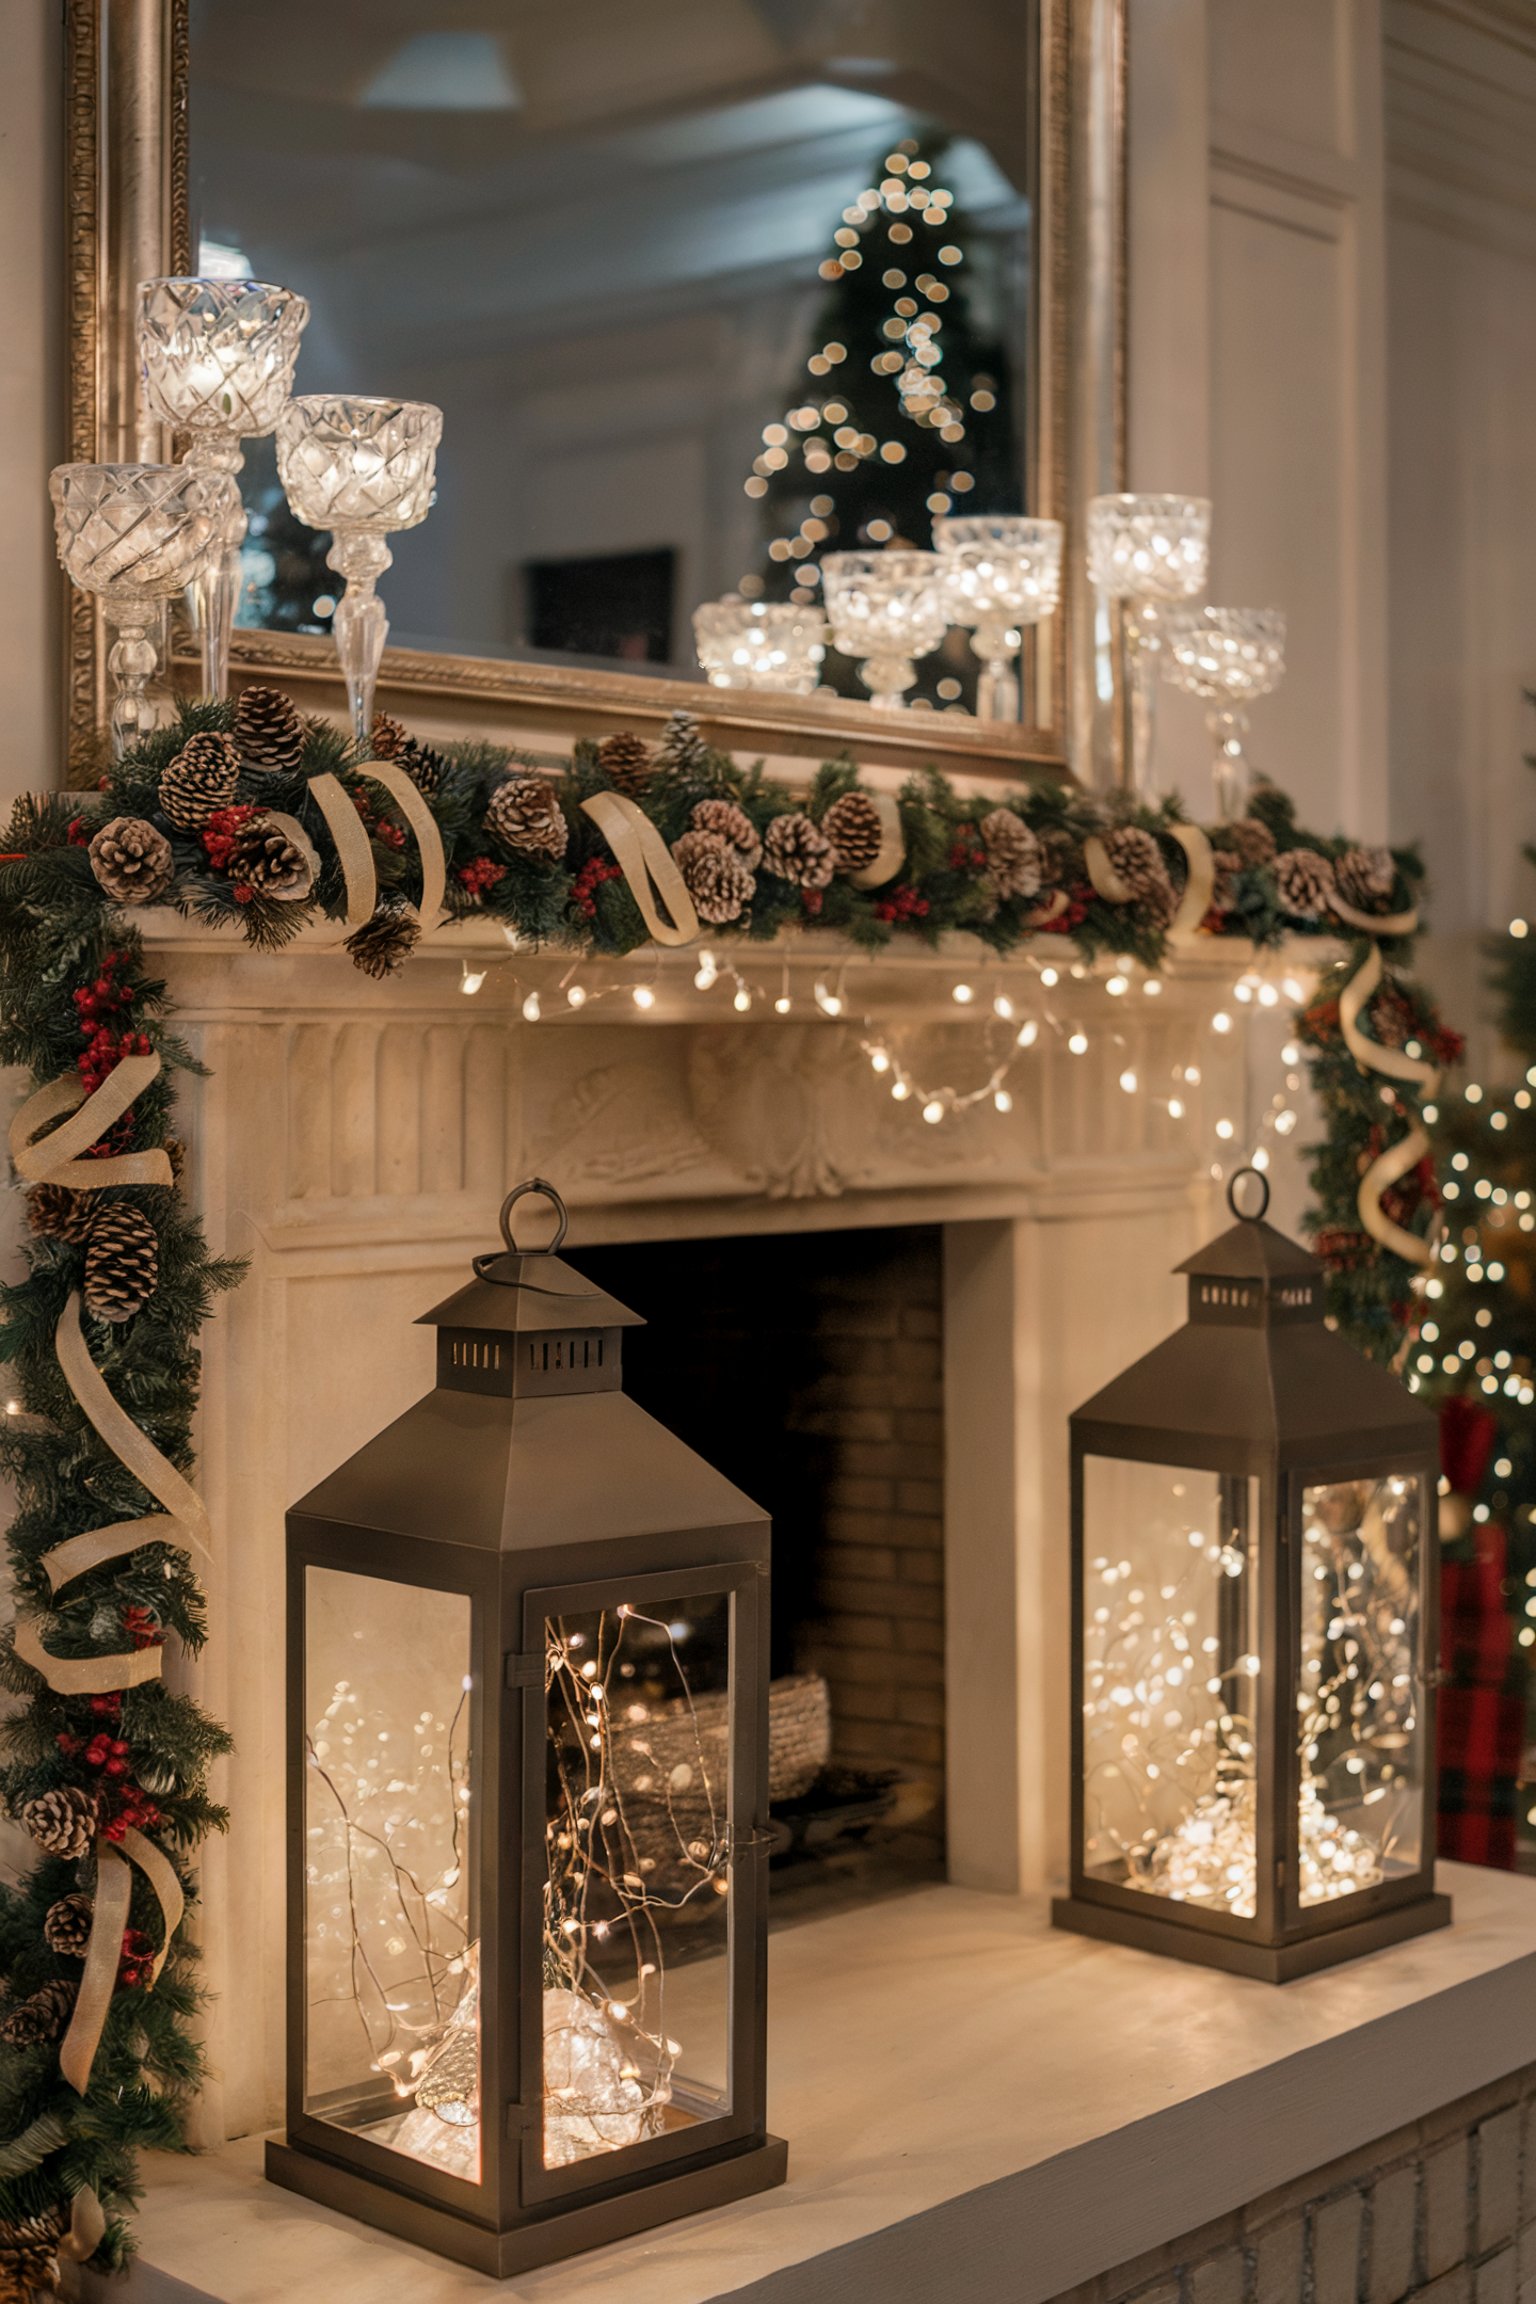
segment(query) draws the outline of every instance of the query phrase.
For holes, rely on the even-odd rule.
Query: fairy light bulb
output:
[[[700,954],[694,977],[695,988],[703,991],[709,990],[716,980],[718,972],[713,954],[707,949]]]
[[[1089,1044],[1087,1035],[1079,1029],[1071,1034],[1067,1043],[1069,1051],[1075,1055],[1080,1055],[1087,1052]]]
[[[1157,997],[1161,995],[1163,988],[1161,980],[1153,976],[1148,976],[1144,981],[1142,987],[1143,995],[1149,997]]]
[[[898,1102],[907,1100],[911,1093],[911,1088],[909,1083],[904,1077],[898,1076],[893,1083],[891,1089],[891,1097]]]
[[[525,997],[521,1005],[521,1013],[526,1021],[533,1023],[539,1020],[542,1012],[539,994],[535,991],[531,991]]]
[[[790,996],[786,993],[782,993],[774,1000],[774,1009],[776,1014],[785,1015],[791,1013],[792,1003]]]
[[[1032,1047],[1038,1038],[1038,1022],[1030,1018],[1022,1026],[1016,1037],[1016,1046],[1025,1049]]]
[[[466,967],[463,972],[461,980],[461,992],[466,995],[474,995],[480,991],[485,981],[486,970],[472,970]]]
[[[878,1074],[883,1074],[890,1069],[890,1059],[888,1053],[882,1048],[877,1048],[871,1052],[870,1062],[872,1070]]]
[[[1106,979],[1105,990],[1111,997],[1123,996],[1128,989],[1128,979],[1122,974],[1117,973]]]
[[[1259,986],[1257,996],[1260,1005],[1266,1007],[1274,1007],[1278,1002],[1280,996],[1278,988],[1271,982],[1266,981]]]
[[[956,1004],[964,1006],[973,1002],[975,996],[973,987],[967,983],[960,983],[953,986],[951,997]]]
[[[1126,1094],[1135,1094],[1138,1088],[1138,1077],[1134,1069],[1128,1067],[1119,1075],[1119,1085]]]
[[[733,1007],[737,1013],[745,1013],[750,1010],[752,1003],[751,992],[744,986],[740,986],[733,997]]]
[[[1225,1011],[1218,1011],[1212,1018],[1212,1029],[1219,1034],[1229,1034],[1233,1027],[1233,1020],[1230,1014]]]
[[[1015,1013],[1014,1003],[1006,994],[999,993],[994,998],[992,1004],[993,1012],[1001,1021],[1011,1021]]]
[[[1013,1108],[1013,1099],[1007,1088],[999,1087],[994,1093],[993,1100],[996,1111],[1000,1114],[1009,1114]]]
[[[1046,967],[1041,970],[1040,979],[1042,986],[1048,989],[1054,988],[1059,983],[1059,972],[1053,967]]]
[[[572,1009],[580,1009],[586,1002],[588,995],[585,987],[578,982],[570,985],[567,989],[566,996],[568,1004]]]
[[[1250,1163],[1253,1167],[1261,1172],[1267,1171],[1270,1164],[1270,1156],[1267,1149],[1261,1146],[1252,1151]]]
[[[1215,1134],[1224,1141],[1230,1141],[1235,1135],[1234,1123],[1229,1118],[1219,1118],[1215,1124]]]
[[[937,1124],[942,1121],[945,1115],[945,1107],[943,1101],[936,1096],[926,1101],[922,1109],[922,1117],[930,1124]]]
[[[656,999],[655,991],[649,986],[641,985],[634,988],[631,995],[633,1003],[637,1009],[648,1011],[654,1008]]]
[[[1170,1117],[1175,1120],[1182,1119],[1185,1113],[1185,1107],[1182,1101],[1176,1097],[1168,1099],[1167,1110]]]

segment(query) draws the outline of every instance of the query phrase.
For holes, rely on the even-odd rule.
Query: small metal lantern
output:
[[[1240,1215],[1235,1176],[1227,1192],[1236,1225],[1178,1268],[1189,1275],[1189,1321],[1072,1416],[1073,1613],[1072,1892],[1053,1907],[1058,1926],[1272,1981],[1281,1982],[1447,1923],[1450,1900],[1433,1892],[1436,1590],[1436,1419],[1388,1372],[1363,1359],[1324,1324],[1322,1266],[1264,1221],[1268,1185],[1249,1169],[1263,1196],[1255,1217]]]
[[[637,1317],[558,1259],[567,1217],[554,1188],[536,1178],[513,1191],[501,1212],[506,1252],[475,1258],[473,1282],[424,1317],[438,1328],[436,1388],[317,1487],[289,1514],[289,2103],[286,2141],[268,2145],[267,2175],[293,2190],[483,2271],[505,2276],[782,2182],[787,2152],[764,2126],[768,1523],[760,1510],[621,1392],[620,1342]],[[517,1250],[510,1212],[527,1192],[553,1201],[559,1226],[550,1249]]]

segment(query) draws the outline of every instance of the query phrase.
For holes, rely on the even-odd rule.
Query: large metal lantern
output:
[[[289,2097],[286,2141],[268,2145],[268,2176],[308,2197],[502,2277],[783,2181],[787,2153],[764,2127],[768,1523],[756,1506],[622,1394],[620,1337],[638,1318],[558,1259],[566,1215],[553,1188],[536,1179],[511,1194],[501,1214],[506,1252],[475,1258],[473,1282],[424,1317],[437,1327],[437,1387],[304,1498],[289,1515]],[[518,1251],[510,1211],[527,1191],[554,1201],[560,1226],[550,1250]]]
[[[1179,1268],[1189,1276],[1188,1322],[1073,1415],[1073,1770],[1071,1894],[1054,1906],[1058,1926],[1279,1982],[1447,1923],[1450,1902],[1433,1891],[1436,1421],[1389,1372],[1366,1361],[1325,1325],[1321,1265],[1264,1221],[1268,1187],[1245,1171],[1263,1193],[1258,1215],[1245,1219],[1229,1186],[1235,1225]]]

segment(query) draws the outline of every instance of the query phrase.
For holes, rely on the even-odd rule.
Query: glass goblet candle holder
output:
[[[1022,630],[1055,613],[1059,604],[1063,530],[1057,521],[1009,515],[937,517],[932,525],[951,622],[972,629],[971,647],[983,666],[977,694],[977,719],[1017,721],[1022,717],[1022,688],[1014,665],[1022,643]]]
[[[149,413],[187,438],[184,462],[236,476],[242,467],[241,440],[271,433],[291,390],[294,367],[309,309],[306,299],[285,287],[247,280],[171,277],[145,281],[139,287],[138,346],[143,399]],[[230,640],[240,586],[240,553],[247,522],[238,500],[223,551],[210,557],[192,595],[201,643],[204,693],[227,696]]]
[[[762,603],[731,596],[702,605],[694,611],[693,624],[698,659],[714,687],[808,694],[814,689],[825,654],[825,623],[820,613],[792,603]]]
[[[55,468],[50,478],[59,559],[74,585],[98,596],[116,636],[107,661],[114,687],[110,723],[114,757],[121,757],[153,725],[145,686],[158,661],[150,636],[165,602],[198,578],[208,559],[223,548],[239,509],[238,487],[230,474],[189,466],[71,464]]]
[[[1218,818],[1225,822],[1240,816],[1249,794],[1250,770],[1246,755],[1247,705],[1276,688],[1283,675],[1285,662],[1285,619],[1281,610],[1204,607],[1184,615],[1168,635],[1164,672],[1171,683],[1207,703],[1207,725],[1213,743],[1213,772]]]
[[[433,501],[436,450],[442,433],[442,412],[431,404],[361,396],[315,395],[292,398],[282,410],[276,427],[279,474],[291,509],[301,522],[334,535],[326,563],[344,578],[346,589],[335,611],[334,630],[358,741],[366,744],[373,717],[373,698],[388,626],[375,584],[393,558],[385,537],[423,522]]]
[[[937,553],[901,548],[886,550],[829,554],[822,561],[825,599],[834,647],[859,661],[861,679],[878,709],[900,709],[916,677],[914,660],[938,648],[947,629],[948,615]]]
[[[1157,670],[1172,613],[1203,591],[1208,577],[1211,504],[1204,498],[1157,494],[1112,494],[1091,499],[1087,514],[1088,571],[1091,583],[1103,598],[1116,604],[1119,647],[1118,685],[1128,722],[1125,745],[1127,779],[1139,793],[1148,791],[1154,738]]]

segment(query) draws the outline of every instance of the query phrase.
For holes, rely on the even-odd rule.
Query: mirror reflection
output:
[[[894,0],[590,0],[578,10],[504,0],[340,0],[322,12],[293,0],[193,0],[191,194],[197,271],[281,282],[311,301],[296,390],[384,393],[437,404],[445,414],[433,516],[395,541],[390,638],[403,647],[702,678],[700,644],[717,683],[872,693],[865,646],[822,644],[826,561],[842,552],[931,551],[945,517],[1027,513],[1025,435],[1032,254],[1030,170],[1033,11],[1013,0],[968,0],[941,12]],[[337,593],[327,537],[299,524],[284,500],[270,439],[247,441],[242,487],[251,516],[238,618],[247,625],[328,633]],[[980,660],[949,591],[933,642],[934,601],[916,602],[910,680],[891,690],[888,645],[873,651],[886,699],[974,709]]]

